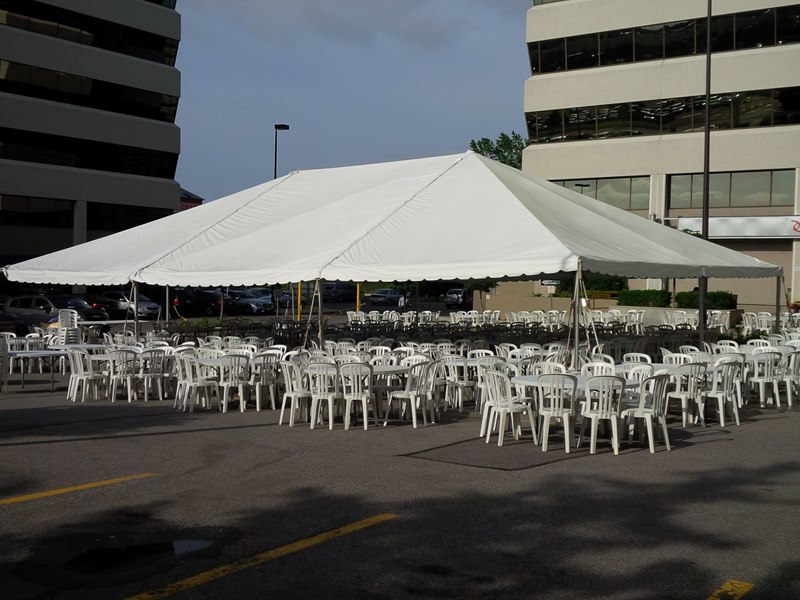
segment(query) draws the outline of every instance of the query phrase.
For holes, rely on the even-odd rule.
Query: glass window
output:
[[[661,133],[661,122],[664,100],[653,100],[651,101],[636,102],[631,104],[631,119],[633,135],[657,135]]]
[[[631,177],[631,210],[649,210],[650,204],[650,176],[642,176],[640,177]]]
[[[775,91],[773,119],[775,125],[792,124],[800,123],[800,88],[783,88]]]
[[[548,40],[540,42],[540,69],[542,73],[553,72],[565,70],[566,64],[565,55],[565,38]]]
[[[765,10],[753,11],[741,13],[735,15],[735,43],[737,49],[754,48],[766,46],[771,46],[775,44],[775,14],[774,9],[767,9]]]
[[[168,122],[174,122],[179,98],[144,90],[42,68],[0,60],[0,92],[6,92],[75,105],[88,107]]]
[[[580,180],[569,180],[564,182],[564,187],[592,198],[596,198],[597,184],[597,180],[593,179],[582,179]]]
[[[730,173],[711,173],[709,179],[709,208],[726,207],[730,205]],[[701,199],[702,197],[702,189],[701,191]]]
[[[751,127],[770,126],[772,123],[772,112],[773,106],[771,90],[756,90],[743,92],[735,95],[732,101],[733,121],[733,127]]]
[[[539,58],[539,42],[532,42],[528,44],[529,60],[532,74],[538,73],[540,71]]]
[[[7,226],[20,226],[39,227],[57,229],[70,229],[73,224],[73,205],[72,201],[2,194],[0,198],[0,223]]]
[[[664,25],[660,24],[647,26],[637,27],[634,31],[634,60],[638,61],[664,59]]]
[[[674,175],[669,178],[669,208],[674,209],[689,208],[691,200],[691,175]]]
[[[692,131],[693,103],[691,98],[676,98],[664,100],[660,107],[663,133],[679,133]]]
[[[160,208],[89,202],[87,206],[87,228],[94,231],[102,231],[113,232],[125,230],[173,214],[173,210]]]
[[[598,66],[598,34],[587,34],[589,35],[576,36],[568,38],[566,42],[567,66],[568,70]]]
[[[795,5],[776,8],[776,40],[778,44],[793,43],[800,42],[800,5],[796,4]]]
[[[777,206],[794,206],[795,198],[795,169],[788,170],[780,170],[772,172],[772,183],[771,204]]]
[[[691,208],[702,208],[703,202],[703,184],[704,178],[703,174],[693,174],[691,177]]]
[[[690,55],[695,53],[695,20],[687,20],[668,23],[664,25],[665,45],[665,58]]]
[[[771,172],[767,171],[762,171],[758,172],[736,172],[732,173],[731,182],[731,207],[752,207],[769,206],[770,202],[771,176]]]
[[[624,178],[606,178],[597,180],[597,199],[601,201],[616,207],[627,210],[631,208],[631,178],[626,177]]]
[[[597,138],[626,137],[631,135],[630,107],[630,103],[621,103],[622,104],[605,105],[597,107]]]
[[[734,49],[734,14],[712,16],[711,23],[711,52],[717,52],[728,51]],[[696,28],[697,34],[697,53],[702,54],[706,52],[706,18],[697,19]]]
[[[58,38],[169,65],[174,66],[177,53],[178,41],[132,27],[122,25],[34,0],[1,0],[0,5],[0,22],[9,26],[28,30],[40,34]]]
[[[715,94],[710,96],[710,120],[712,129],[730,129],[732,120],[732,102],[735,94]]]
[[[537,134],[539,142],[544,142],[563,141],[564,137],[563,118],[563,110],[555,110],[553,111],[543,111],[538,113],[537,126]]]
[[[600,50],[600,65],[609,65],[633,62],[633,29],[627,29],[625,30],[613,31],[600,33],[600,42],[599,46]]]
[[[582,140],[596,137],[596,112],[595,107],[580,107],[565,109],[564,136],[566,140]]]

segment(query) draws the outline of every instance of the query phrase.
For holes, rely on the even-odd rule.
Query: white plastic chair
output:
[[[536,416],[536,410],[532,399],[523,399],[514,395],[510,378],[502,372],[492,369],[486,369],[484,375],[489,396],[491,400],[489,407],[489,425],[486,437],[486,444],[490,441],[491,434],[496,425],[498,432],[498,446],[502,446],[507,422],[510,417],[510,423],[515,440],[520,438],[521,431],[520,416],[527,413],[534,443],[538,445],[538,437],[535,420]]]
[[[587,421],[591,422],[590,431],[590,454],[595,454],[600,421],[607,421],[611,427],[611,439],[614,455],[619,455],[619,425],[621,406],[625,384],[625,379],[621,377],[612,375],[595,375],[588,378],[586,383],[584,399],[582,400],[581,417],[581,424],[577,447],[580,447]]]
[[[638,405],[623,409],[620,416],[630,424],[631,420],[642,419],[646,426],[650,452],[654,454],[654,421],[660,423],[664,440],[667,450],[671,451],[666,421],[666,394],[670,377],[666,374],[660,374],[649,377],[642,382],[638,394]]]
[[[572,429],[572,420],[575,414],[574,404],[577,390],[577,379],[573,376],[561,373],[550,373],[539,375],[537,386],[539,397],[539,414],[542,420],[541,436],[543,453],[547,451],[550,425],[552,419],[563,421],[566,454],[570,452],[571,438],[573,434]]]
[[[368,410],[371,402],[373,409],[374,424],[378,425],[377,409],[372,388],[372,380],[373,370],[370,364],[358,363],[344,363],[339,366],[341,391],[345,404],[345,430],[349,429],[350,425],[352,408],[354,404],[360,405],[363,415],[364,429],[368,430]]]

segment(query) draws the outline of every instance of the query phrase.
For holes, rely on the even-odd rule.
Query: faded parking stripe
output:
[[[747,582],[735,580],[728,580],[713,593],[707,600],[737,600],[745,595],[753,588],[753,584]]]
[[[153,477],[157,475],[156,473],[143,473],[141,474],[132,475],[78,485],[19,496],[2,499],[0,499],[0,506],[2,506],[34,500],[96,488],[112,485],[145,478]]]
[[[252,556],[239,561],[218,567],[174,583],[159,589],[141,593],[128,598],[127,600],[157,600],[207,583],[228,575],[233,574],[263,563],[357,531],[397,518],[395,514],[386,513],[374,516],[357,522],[276,548]]]

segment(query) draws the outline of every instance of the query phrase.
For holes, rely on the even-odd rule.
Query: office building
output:
[[[175,10],[175,0],[0,0],[0,264],[9,264],[106,235],[173,213],[180,205],[180,188],[174,179],[180,147],[180,132],[174,121],[180,92],[180,74],[174,65],[180,37],[180,16]]]
[[[523,153],[523,171],[552,180],[587,195],[679,229],[700,232],[703,189],[707,0],[536,0],[527,14],[527,41],[532,75],[525,82],[524,107],[530,144]],[[785,284],[794,299],[800,298],[800,280],[794,270],[800,267],[800,221],[798,173],[800,152],[800,3],[776,0],[715,0],[711,25],[710,178],[710,238],[715,242],[784,267]],[[737,292],[741,309],[775,306],[775,284],[761,280],[710,280],[709,288]],[[630,284],[657,288],[670,282],[650,281]],[[677,283],[677,290],[694,288],[696,280]]]

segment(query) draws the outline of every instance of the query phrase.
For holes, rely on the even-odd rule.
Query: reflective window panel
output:
[[[587,34],[589,35],[576,36],[567,38],[566,42],[567,66],[568,70],[592,67],[598,66],[598,34]]]
[[[540,42],[540,48],[539,52],[540,58],[540,71],[543,73],[561,71],[566,68],[565,39],[561,39],[547,40]]]
[[[695,20],[684,20],[664,24],[665,46],[665,57],[667,58],[690,55],[695,53]]]
[[[628,63],[633,61],[633,29],[615,31],[600,33],[600,66]]]
[[[774,45],[775,43],[775,9],[766,9],[755,11],[740,13],[735,15],[735,45],[737,49],[755,48]]]
[[[795,43],[800,42],[800,5],[780,7],[776,9],[776,38],[778,44]]]
[[[634,30],[634,60],[638,61],[651,60],[659,60],[664,58],[664,25],[661,24],[638,27]]]

